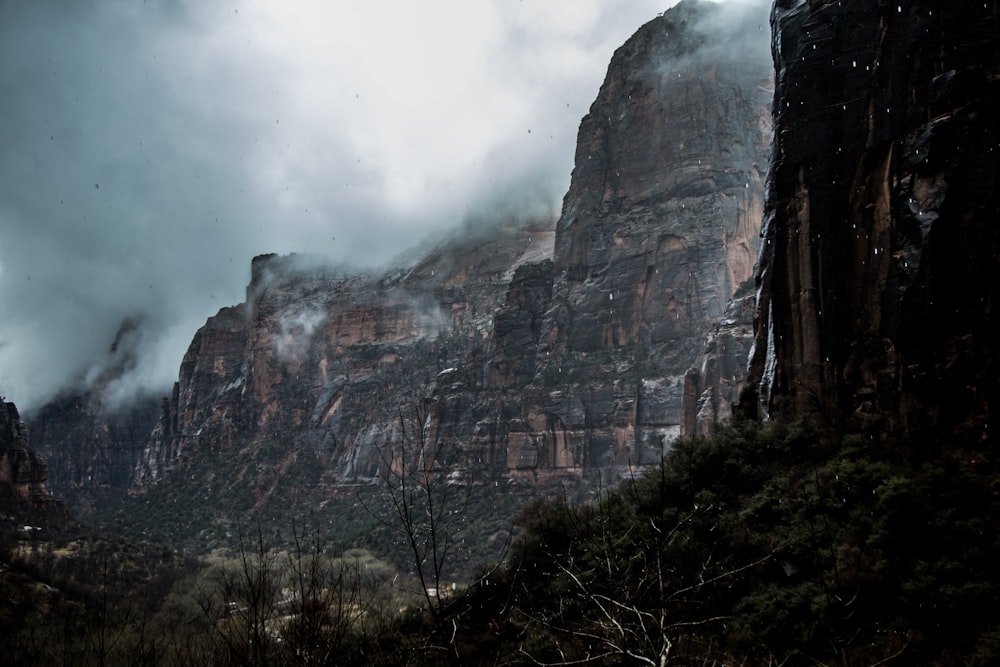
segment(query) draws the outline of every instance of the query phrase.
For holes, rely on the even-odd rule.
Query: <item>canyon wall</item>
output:
[[[380,446],[405,438],[405,421],[419,413],[419,431],[449,456],[450,467],[480,467],[486,474],[541,479],[553,474],[654,463],[682,429],[686,377],[737,288],[752,276],[763,206],[762,180],[769,147],[770,64],[765,51],[740,50],[730,37],[757,30],[757,43],[765,43],[763,9],[737,20],[715,4],[686,2],[643,27],[615,54],[598,97],[581,123],[574,172],[555,231],[545,227],[479,239],[455,238],[411,267],[379,276],[336,275],[318,264],[309,268],[294,258],[255,258],[246,304],[219,312],[197,335],[181,367],[180,381],[134,479],[138,487],[156,482],[166,469],[191,467],[205,448],[248,452],[246,460],[273,448],[279,470],[306,447],[323,461],[323,478],[331,484],[373,477],[380,462]],[[694,406],[694,428],[728,415],[728,400],[716,398],[710,408]],[[724,364],[727,382],[745,365],[746,347],[735,346]]]
[[[46,484],[48,473],[46,465],[29,447],[27,429],[14,403],[0,401],[0,506],[6,511],[19,510],[33,510],[59,508],[58,502],[49,494]]]
[[[754,352],[743,410],[755,416],[816,415],[834,430],[852,429],[874,416],[903,431],[984,428],[997,403],[998,282],[1000,278],[1000,205],[998,197],[1000,74],[1000,10],[997,2],[832,2],[779,0],[773,9],[772,24],[776,77],[774,150],[768,180],[763,251],[756,279],[759,292]]]
[[[237,478],[252,484],[257,500],[264,500],[285,470],[307,458],[327,484],[348,483],[376,476],[383,449],[403,437],[401,421],[409,420],[416,410],[432,410],[434,419],[457,422],[449,427],[468,430],[465,418],[441,416],[435,396],[444,386],[461,395],[462,406],[471,406],[484,384],[484,361],[494,317],[508,288],[522,284],[520,266],[550,256],[553,239],[550,222],[475,232],[445,242],[404,268],[377,275],[338,272],[316,258],[266,255],[254,258],[246,303],[219,311],[196,335],[182,363],[179,380],[147,445],[133,480],[137,488],[149,487],[173,471],[214,477],[217,471],[203,464],[206,452],[222,453],[232,468],[218,482],[227,485]],[[435,426],[443,439],[449,429]]]
[[[727,417],[737,391],[724,390],[716,414],[700,411],[695,401],[685,400],[685,375],[698,361],[707,334],[722,318],[735,291],[751,277],[757,255],[763,203],[763,181],[770,142],[771,64],[766,50],[760,48],[767,36],[766,7],[723,7],[708,3],[684,2],[640,29],[612,58],[604,84],[580,127],[574,171],[556,231],[553,295],[543,322],[536,360],[539,375],[526,390],[522,411],[524,439],[546,446],[553,441],[572,443],[570,461],[577,466],[648,464],[659,460],[664,445],[688,430],[704,432],[715,419]],[[745,366],[746,345],[728,358],[737,368]],[[559,406],[563,396],[573,396],[574,410]],[[705,391],[716,384],[705,377]]]
[[[85,433],[106,428],[94,409],[77,410],[89,421],[76,431],[49,414],[44,449],[62,468],[59,479],[82,487],[99,471],[109,487],[140,496],[168,484],[213,503],[253,508],[322,504],[355,485],[370,484],[403,444],[420,442],[433,448],[434,462],[458,479],[533,485],[654,463],[681,432],[703,432],[726,415],[741,386],[749,344],[746,299],[729,302],[753,274],[763,210],[763,182],[771,135],[772,66],[769,58],[766,9],[687,0],[645,25],[615,53],[595,102],[580,126],[573,175],[558,220],[510,220],[488,229],[469,228],[395,263],[395,268],[367,274],[345,271],[308,257],[264,255],[253,259],[245,303],[221,310],[196,333],[181,365],[177,384],[155,409],[140,413],[153,420],[126,481],[87,446],[76,450],[66,440],[104,442]]]

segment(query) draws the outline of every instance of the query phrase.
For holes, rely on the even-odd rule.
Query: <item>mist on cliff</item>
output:
[[[429,236],[523,210],[555,212],[569,182],[578,123],[596,94],[613,51],[639,27],[675,1],[633,0],[348,3],[161,0],[139,3],[122,0],[0,2],[0,232],[0,393],[30,410],[63,388],[85,385],[117,368],[116,397],[169,387],[195,330],[220,307],[242,302],[254,254],[308,252],[358,267],[378,267]]]

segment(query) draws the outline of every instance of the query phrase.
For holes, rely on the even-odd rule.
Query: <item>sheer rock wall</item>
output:
[[[11,502],[21,508],[37,509],[58,506],[46,488],[48,472],[44,463],[28,446],[28,435],[26,427],[14,403],[8,402],[0,402],[0,497],[5,501],[3,505],[5,509],[12,509],[7,505]]]
[[[764,240],[757,280],[759,291],[755,348],[743,409],[752,414],[782,416],[810,412],[840,430],[877,415],[900,429],[983,428],[997,401],[998,283],[1000,279],[1000,208],[998,189],[1000,85],[1000,9],[997,2],[867,1],[834,2],[778,0],[771,14],[777,89],[774,104],[775,144],[768,181]]]

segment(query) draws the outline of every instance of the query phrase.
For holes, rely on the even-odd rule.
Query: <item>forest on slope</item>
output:
[[[561,497],[534,502],[517,518],[517,534],[501,562],[483,565],[470,585],[438,588],[435,569],[449,559],[449,526],[433,521],[441,486],[415,484],[412,495],[401,496],[395,530],[414,562],[415,575],[405,576],[363,550],[343,550],[301,534],[292,535],[293,549],[278,548],[274,537],[247,525],[237,557],[193,561],[103,537],[14,539],[5,553],[3,623],[7,654],[14,664],[196,664],[493,664],[788,664],[867,665],[895,659],[904,664],[988,665],[1000,652],[1000,584],[994,565],[1000,550],[1000,480],[991,449],[985,443],[894,437],[878,422],[852,435],[830,439],[801,421],[783,426],[734,421],[707,437],[678,441],[661,465],[605,490],[591,503],[575,503]]]

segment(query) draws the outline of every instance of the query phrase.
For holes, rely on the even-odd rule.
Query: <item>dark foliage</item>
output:
[[[536,503],[521,516],[525,532],[515,544],[506,568],[479,587],[470,605],[455,613],[479,639],[475,644],[484,663],[498,657],[527,664],[802,664],[863,665],[896,658],[907,664],[986,664],[997,657],[1000,611],[997,470],[987,441],[963,443],[890,438],[876,427],[833,443],[821,439],[803,423],[782,427],[734,423],[719,429],[712,437],[677,442],[660,467],[626,481],[590,505],[573,506],[563,501]]]
[[[890,436],[877,424],[836,440],[817,435],[804,423],[765,426],[735,421],[708,437],[676,442],[661,464],[600,491],[592,502],[580,504],[563,497],[536,501],[520,514],[517,537],[502,564],[483,568],[470,587],[433,600],[434,606],[396,593],[397,568],[358,550],[350,555],[293,531],[291,543],[257,527],[235,558],[194,567],[165,551],[79,535],[60,541],[11,532],[4,555],[2,629],[13,664],[312,664],[429,665],[433,664],[864,665],[876,664],[989,665],[1000,659],[999,480],[991,441]]]

